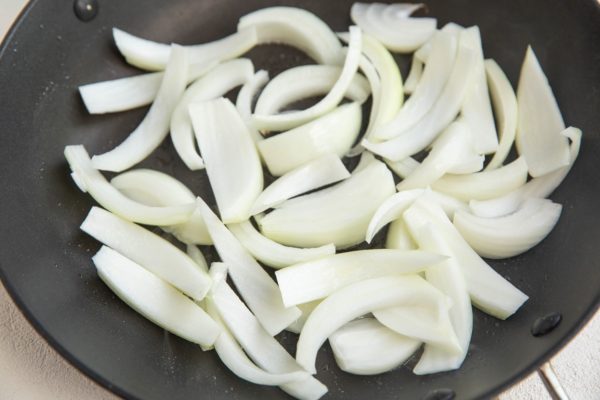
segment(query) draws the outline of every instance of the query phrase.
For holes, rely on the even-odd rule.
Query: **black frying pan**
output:
[[[80,84],[136,73],[119,57],[111,38],[111,27],[118,26],[141,36],[165,42],[196,43],[212,40],[233,32],[239,17],[256,8],[277,4],[299,5],[316,13],[338,31],[348,27],[350,1],[169,0],[101,1],[98,17],[83,23],[74,14],[71,1],[31,1],[0,50],[0,172],[2,179],[0,275],[4,284],[35,328],[72,364],[115,393],[125,397],[149,399],[267,399],[286,398],[281,390],[248,384],[233,376],[219,361],[214,352],[203,353],[199,348],[164,332],[129,309],[100,282],[89,258],[100,246],[77,229],[93,202],[72,185],[62,153],[65,144],[85,144],[92,154],[105,151],[118,144],[139,121],[145,110],[105,116],[87,116],[76,90]],[[371,377],[354,376],[338,371],[326,345],[318,358],[318,376],[329,388],[328,399],[418,399],[437,388],[451,388],[460,399],[487,398],[516,382],[557,351],[577,332],[598,306],[600,298],[600,173],[600,5],[594,0],[453,1],[428,0],[428,12],[443,24],[449,21],[481,27],[486,56],[495,58],[515,83],[526,46],[531,42],[551,83],[567,123],[584,129],[582,152],[569,177],[551,198],[565,206],[558,226],[543,243],[520,257],[491,264],[532,298],[516,315],[502,322],[476,311],[472,344],[464,366],[458,371],[422,377],[413,376],[408,365],[388,374]],[[144,165],[174,173],[212,203],[205,174],[186,171],[167,140]],[[562,313],[563,321],[555,330],[537,339],[529,333],[534,320],[553,311]],[[258,66],[275,72],[286,66],[279,61],[277,52],[259,48],[251,53]],[[293,351],[295,335],[284,334],[282,340]]]

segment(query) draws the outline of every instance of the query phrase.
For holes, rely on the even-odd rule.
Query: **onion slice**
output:
[[[421,189],[414,189],[401,191],[389,197],[386,201],[381,204],[371,219],[367,231],[365,242],[370,243],[376,234],[386,225],[402,216],[402,215],[418,197],[422,195],[424,191]]]
[[[437,254],[417,250],[409,251],[382,249],[372,249],[347,252],[298,264],[279,270],[275,273],[281,292],[284,305],[291,306],[323,298],[344,287],[366,279],[399,274],[411,274],[422,271],[429,266],[437,264],[445,258]]]
[[[416,89],[416,88],[422,77],[424,67],[424,63],[415,55],[412,60],[410,69],[403,86],[404,93],[408,95],[412,95]]]
[[[156,149],[168,134],[171,115],[186,87],[188,70],[188,56],[186,51],[182,46],[173,45],[170,58],[158,93],[150,109],[140,124],[121,144],[109,151],[100,155],[95,155],[92,159],[93,166],[98,169],[116,172],[120,172],[131,167],[144,159]]]
[[[538,177],[568,165],[570,159],[568,141],[565,136],[560,134],[565,129],[565,125],[557,103],[547,79],[531,47],[528,47],[521,70],[517,91],[518,111],[516,144],[519,154],[525,157],[529,170],[529,174],[533,177]]]
[[[417,246],[408,229],[402,217],[391,222],[389,226],[386,238],[385,248],[390,249],[405,250],[416,250]]]
[[[102,247],[92,258],[97,269],[98,275],[114,293],[132,308],[146,318],[162,328],[186,340],[204,346],[211,346],[222,333],[218,324],[200,307],[187,297],[166,282],[133,261],[106,246]]]
[[[107,211],[93,206],[88,215],[81,225],[82,230],[99,241],[117,251],[134,262],[142,266],[174,286],[185,294],[196,300],[202,300],[210,288],[211,280],[207,274],[197,267],[194,261],[166,240],[155,234],[131,222],[125,220]]]
[[[197,246],[188,244],[186,247],[186,253],[197,265],[203,271],[208,273],[208,265],[206,259],[201,251]]]
[[[228,228],[250,254],[265,265],[275,268],[283,268],[291,265],[325,257],[335,254],[335,246],[331,244],[313,248],[297,248],[284,246],[265,237],[253,227],[249,221],[235,224],[229,224]]]
[[[404,179],[414,172],[420,164],[420,163],[410,156],[406,158],[398,161],[392,161],[388,159],[385,159],[386,164],[387,164],[391,171],[401,178]]]
[[[240,88],[236,101],[236,107],[251,134],[254,141],[257,142],[263,139],[261,134],[252,124],[252,107],[254,99],[259,91],[266,85],[269,80],[269,76],[268,71],[260,70],[255,73],[253,77],[249,80]]]
[[[155,42],[132,35],[117,28],[113,28],[113,37],[119,50],[129,64],[145,70],[158,71],[165,69],[172,52],[170,45]],[[257,44],[257,31],[251,28],[239,31],[229,36],[215,41],[197,45],[184,46],[189,56],[189,64],[201,64],[215,62],[220,62],[235,58],[245,53]]]
[[[263,187],[263,178],[261,162],[249,132],[234,106],[229,100],[223,98],[206,102],[191,104],[189,110],[195,134],[204,158],[209,179],[222,219],[224,223],[233,223],[247,220],[250,215],[250,209]],[[227,164],[227,168],[223,168],[223,164]]]
[[[311,302],[300,304],[297,307],[301,310],[302,314],[297,320],[286,328],[286,330],[297,334],[301,334],[300,333],[306,321],[313,310],[317,307],[321,300],[320,299]]]

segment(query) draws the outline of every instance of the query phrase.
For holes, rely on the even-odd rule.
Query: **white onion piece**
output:
[[[515,93],[508,79],[498,64],[493,59],[487,59],[484,63],[492,102],[497,118],[499,141],[499,145],[493,157],[485,168],[487,170],[496,168],[502,165],[509,153],[515,139],[517,123],[517,101]]]
[[[208,176],[222,219],[224,223],[233,223],[247,220],[250,215],[250,209],[263,188],[263,176],[261,163],[255,146],[245,125],[235,107],[229,100],[221,98],[215,100],[199,103],[194,103],[189,106],[190,115],[198,143],[205,161]],[[222,167],[227,164],[227,168]]]
[[[397,190],[401,191],[404,190],[427,187],[441,178],[448,172],[458,166],[464,166],[466,160],[475,160],[476,170],[481,170],[483,166],[484,158],[477,153],[473,146],[473,138],[468,126],[462,122],[456,121],[448,126],[439,137],[432,145],[432,149],[427,156],[413,172],[400,182],[397,186]]]
[[[300,311],[296,308],[286,308],[282,302],[279,288],[275,282],[244,248],[234,236],[202,200],[198,199],[199,207],[220,258],[228,265],[230,275],[240,294],[248,306],[254,313],[266,330],[272,335],[279,333],[300,316]]]
[[[467,288],[472,302],[479,309],[499,319],[505,319],[517,311],[528,298],[526,295],[499,274],[482,259],[469,245],[446,216],[441,208],[434,203],[425,199],[418,199],[407,212],[418,212],[423,219],[429,219],[439,233],[451,252],[450,256],[457,260],[467,284]]]
[[[165,69],[171,54],[170,45],[159,43],[138,37],[113,27],[113,37],[117,47],[128,63],[144,70],[158,71]],[[257,44],[257,31],[251,27],[215,41],[196,45],[184,46],[189,56],[189,64],[200,64],[224,61],[238,57],[248,51]]]
[[[72,171],[72,176],[79,187],[91,195],[98,204],[112,212],[128,220],[149,225],[157,225],[162,226],[183,223],[188,221],[196,205],[192,203],[182,205],[162,207],[152,207],[132,200],[109,183],[99,171],[94,168],[87,152],[82,145],[71,145],[65,147],[64,154]]]
[[[570,161],[569,165],[542,176],[532,179],[522,186],[511,192],[503,196],[483,201],[472,200],[469,204],[472,213],[478,216],[490,218],[497,217],[510,214],[516,210],[524,199],[531,198],[544,198],[549,196],[561,183],[567,175],[577,158],[580,148],[582,132],[578,128],[569,127],[561,133],[571,140],[570,151]]]
[[[302,314],[297,320],[286,328],[286,330],[297,334],[301,334],[300,333],[303,327],[310,314],[317,307],[321,300],[320,299],[311,302],[300,304],[297,307],[301,310]]]
[[[431,51],[432,43],[432,38],[431,38],[426,42],[418,49],[414,52],[413,57],[425,65],[427,63],[429,55]],[[449,22],[439,31],[452,34],[457,35],[465,28],[453,22]]]
[[[384,159],[389,168],[398,176],[403,179],[404,179],[414,172],[420,163],[410,156],[404,159],[397,161],[392,161],[388,159]]]
[[[431,302],[433,298],[442,296],[440,292],[418,276],[408,275],[410,276],[391,276],[364,280],[345,287],[337,291],[322,301],[313,311],[306,322],[297,343],[296,361],[310,373],[316,373],[315,363],[318,350],[328,337],[345,324],[354,319],[370,312],[404,304],[419,304]],[[423,331],[417,333],[425,335],[429,334]]]
[[[473,137],[475,148],[479,154],[487,154],[494,153],[498,147],[498,138],[491,106],[486,77],[480,31],[477,25],[463,30],[462,34],[464,43],[472,50],[475,56],[470,86],[462,102],[461,117],[471,130]]]
[[[460,211],[455,214],[454,224],[459,232],[477,253],[483,257],[498,259],[513,257],[528,250],[543,240],[552,230],[560,217],[562,206],[546,199],[529,198],[524,201],[517,211],[507,216],[495,218],[484,218],[475,216],[467,212]]]
[[[208,265],[206,260],[203,254],[197,246],[189,244],[186,247],[186,253],[198,266],[203,271],[208,273]]]
[[[368,226],[365,241],[370,244],[374,236],[386,225],[402,216],[405,210],[413,203],[415,199],[422,195],[424,191],[421,189],[414,189],[412,190],[407,190],[396,193],[388,198],[380,205],[371,219]]]
[[[392,161],[402,160],[426,148],[436,137],[458,114],[464,96],[469,86],[474,56],[473,52],[459,40],[457,56],[449,78],[442,92],[428,113],[415,125],[387,142],[375,143],[365,140],[361,142],[365,148]]]
[[[369,221],[381,203],[395,192],[393,177],[385,165],[378,161],[373,161],[363,169],[344,181],[324,190],[302,196],[285,202],[279,207],[264,217],[259,224],[262,233],[273,240],[287,245],[301,247],[315,247],[332,243],[338,248],[345,248],[359,243],[364,240]]]
[[[256,127],[261,130],[274,130],[278,131],[290,129],[306,123],[332,110],[340,103],[348,89],[357,71],[360,59],[362,38],[361,29],[352,25],[349,29],[350,33],[350,39],[347,53],[341,73],[338,79],[327,95],[314,105],[306,109],[299,111],[292,111],[275,115],[268,115],[254,114],[253,121]]]
[[[437,20],[433,18],[407,18],[406,9],[397,14],[398,5],[387,5],[382,8],[382,4],[376,3],[367,4],[363,3],[354,3],[351,9],[351,18],[360,28],[383,43],[390,50],[403,53],[408,53],[415,50],[429,39],[436,29]],[[386,10],[386,8],[395,8],[391,12]],[[418,8],[414,7],[408,14],[413,12]]]
[[[170,118],[170,136],[176,151],[188,168],[195,170],[204,168],[204,162],[197,152],[192,125],[188,110],[190,104],[215,99],[223,96],[232,89],[249,81],[255,72],[252,62],[247,59],[235,59],[221,64],[187,88],[174,110]]]
[[[203,346],[211,346],[221,334],[221,330],[218,324],[199,306],[166,282],[133,261],[103,245],[100,250],[92,258],[99,276],[115,294],[136,311],[160,327],[180,337]]]
[[[359,134],[362,118],[362,112],[359,104],[355,102],[345,104],[322,116],[306,124],[268,138],[257,143],[258,150],[271,174],[275,176],[281,176],[321,156],[328,154],[335,154],[341,157],[349,150]]]
[[[409,95],[413,94],[416,88],[422,77],[424,66],[423,62],[415,55],[412,60],[410,69],[407,77],[404,83],[404,93]]]
[[[331,244],[313,248],[297,248],[284,246],[265,237],[253,227],[249,221],[235,224],[229,224],[228,228],[250,254],[258,260],[268,266],[275,268],[283,268],[295,264],[321,258],[335,254],[335,246]]]
[[[207,274],[197,267],[194,261],[166,240],[155,234],[131,222],[125,220],[107,211],[97,207],[93,207],[79,228],[107,246],[112,248],[174,286],[185,294],[196,300],[202,300],[210,288],[211,280]]]
[[[362,318],[350,322],[336,331],[328,338],[337,364],[343,371],[354,374],[363,375],[373,375],[383,373],[397,367],[407,360],[419,347],[421,342],[396,333],[383,325],[373,318]]]
[[[252,105],[255,97],[262,87],[264,87],[269,80],[269,76],[268,71],[260,70],[255,73],[253,77],[249,80],[240,88],[236,101],[236,107],[240,115],[244,121],[255,142],[262,140],[263,138],[259,131],[252,125]]]
[[[134,169],[117,175],[111,180],[111,184],[130,199],[149,206],[174,206],[190,204],[195,202],[195,195],[181,182],[169,175],[158,171],[146,169]],[[194,211],[186,222],[174,225],[162,226],[163,230],[172,234],[183,243],[202,244],[208,245],[212,243],[202,217],[198,212]]]
[[[346,286],[366,279],[399,274],[411,274],[422,271],[426,268],[442,261],[444,257],[433,253],[423,252],[418,250],[408,251],[385,249],[372,249],[342,253],[298,264],[279,270],[275,273],[283,301],[285,306],[292,306],[323,298]]]
[[[364,169],[372,163],[374,162],[378,162],[378,161],[372,153],[368,152],[362,152],[358,163],[353,170],[351,174],[352,175],[356,175],[356,174]]]
[[[473,323],[472,307],[468,293],[464,276],[456,258],[451,257],[440,263],[425,270],[425,279],[452,300],[452,307],[448,310],[451,323],[461,348],[461,353],[455,354],[434,346],[426,345],[425,350],[418,363],[413,370],[416,374],[428,374],[451,370],[459,368],[467,354],[472,333]],[[419,215],[412,214],[408,211],[405,215],[405,222],[420,249],[447,255],[452,253],[440,234],[428,219],[419,219]]]
[[[518,114],[517,123],[516,146],[520,155],[525,157],[529,170],[529,174],[533,177],[541,176],[569,164],[569,150],[568,141],[565,136],[560,134],[565,129],[565,125],[557,103],[547,79],[531,47],[529,46],[521,69],[517,92]]]
[[[510,192],[523,185],[527,179],[527,165],[523,157],[519,157],[518,159],[500,168],[466,175],[447,175],[436,181],[431,186],[433,189],[465,201],[474,200],[484,200],[498,197]]]
[[[391,121],[373,132],[373,136],[380,140],[389,139],[399,135],[411,128],[425,116],[431,109],[436,101],[440,96],[450,76],[457,54],[457,36],[452,34],[441,32],[437,32],[432,39],[432,47],[429,61],[426,65],[421,78],[412,95]]]
[[[340,158],[334,154],[326,154],[288,172],[269,185],[257,198],[251,210],[251,214],[253,215],[274,207],[293,197],[348,178],[350,175]]]
[[[95,168],[108,171],[120,172],[131,167],[144,159],[156,149],[168,134],[171,115],[176,105],[184,91],[187,83],[188,65],[188,57],[185,49],[181,46],[173,45],[170,58],[157,96],[143,120],[125,140],[113,149],[103,154],[93,156],[92,161]]]
[[[217,311],[232,334],[252,360],[260,367],[273,374],[286,374],[304,371],[294,359],[264,327],[228,285],[225,281],[216,283],[207,299],[208,307],[212,307]],[[314,377],[310,376],[301,381],[288,383],[280,386],[282,390],[295,397],[302,400],[317,400],[327,392],[327,388]],[[213,273],[214,263],[211,267],[211,276]]]
[[[418,248],[415,242],[407,228],[402,218],[398,218],[390,223],[386,237],[385,248],[389,249],[406,250],[414,250]]]
[[[304,52],[318,63],[334,65],[339,64],[341,57],[341,46],[335,35],[328,25],[314,14],[303,9],[291,7],[268,7],[252,12],[240,18],[238,25],[238,31],[243,29],[252,28],[256,29],[259,44],[280,43],[296,47]]]
[[[425,197],[429,200],[437,204],[444,211],[448,218],[452,219],[455,213],[460,210],[464,211],[468,211],[469,207],[467,203],[456,198],[452,196],[427,188],[421,197]]]

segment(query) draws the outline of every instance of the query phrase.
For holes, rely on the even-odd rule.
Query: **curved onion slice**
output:
[[[244,248],[235,237],[223,224],[202,199],[198,199],[199,207],[217,251],[222,260],[228,265],[230,275],[239,292],[248,306],[252,310],[266,330],[272,335],[279,333],[300,316],[300,310],[294,307],[286,308],[282,302],[279,288],[275,282]]]
[[[485,200],[504,195],[521,186],[527,181],[527,165],[523,157],[519,157],[518,159],[500,168],[467,175],[447,175],[436,181],[431,185],[433,189],[466,201],[473,200]]]
[[[457,56],[449,78],[442,92],[428,113],[417,123],[401,134],[388,141],[379,143],[373,143],[367,140],[362,141],[363,146],[374,153],[393,161],[402,160],[426,148],[436,137],[458,114],[464,96],[469,86],[474,56],[471,50],[459,40]]]
[[[457,354],[452,353],[435,346],[426,345],[425,350],[414,370],[415,374],[427,374],[456,369],[460,367],[467,354],[472,333],[473,323],[472,307],[463,274],[455,258],[451,257],[441,263],[431,267],[425,271],[426,280],[452,300],[452,306],[449,310],[449,317],[462,351]],[[449,247],[444,241],[441,235],[429,221],[421,219],[413,214],[407,213],[405,217],[405,221],[413,236],[421,249],[442,254],[450,255],[451,251]]]
[[[255,110],[256,114],[269,115],[279,112],[286,106],[300,100],[308,98],[327,94],[335,84],[342,70],[340,67],[328,65],[305,65],[287,69],[276,76],[266,85],[258,98]],[[369,85],[361,75],[356,74],[352,80],[344,96],[361,104],[369,97]]]
[[[565,136],[560,134],[565,129],[565,125],[557,103],[547,79],[531,47],[529,46],[522,66],[517,91],[518,114],[517,123],[516,146],[520,155],[525,157],[529,170],[529,174],[533,177],[541,176],[569,164],[569,150],[568,141]]]
[[[488,154],[497,151],[498,145],[498,139],[493,115],[490,100],[486,76],[480,32],[478,26],[474,26],[464,30],[462,34],[464,43],[472,50],[475,57],[470,86],[462,102],[461,117],[469,127],[473,135],[473,139],[475,148],[479,154]]]
[[[315,15],[303,9],[291,7],[269,7],[255,11],[244,16],[239,20],[238,31],[243,29],[252,28],[256,29],[258,44],[275,43],[283,43],[301,50],[320,64],[329,64],[334,65],[339,64],[341,56],[341,46],[335,35],[328,25]]]
[[[337,249],[351,246],[364,240],[369,221],[381,203],[395,192],[393,177],[385,165],[378,161],[373,161],[363,169],[344,181],[330,188],[289,200],[263,218],[259,224],[262,233],[273,240],[290,246],[307,247],[315,247],[331,243],[335,244]]]
[[[562,132],[563,135],[571,140],[570,151],[570,161],[569,165],[547,174],[530,180],[526,184],[503,196],[483,201],[472,200],[469,204],[472,213],[478,216],[490,218],[507,215],[515,211],[523,201],[528,198],[544,198],[549,196],[561,183],[567,175],[577,158],[580,148],[582,132],[578,128],[569,127]]]
[[[485,168],[487,170],[494,169],[502,165],[509,153],[515,139],[517,122],[517,101],[516,96],[508,79],[498,64],[493,59],[487,59],[484,64],[487,75],[489,89],[497,119],[500,140],[498,148],[493,157]]]
[[[333,333],[329,338],[329,342],[334,354],[337,365],[345,372],[361,375],[373,375],[392,370],[407,360],[420,346],[421,342],[396,333],[383,325],[373,318],[362,318],[350,322]]]
[[[135,169],[117,175],[111,181],[111,185],[115,187],[122,193],[131,199],[146,205],[156,207],[185,205],[195,202],[195,195],[181,182],[169,175],[158,171],[147,169]],[[212,243],[204,222],[199,213],[195,211],[189,216],[189,220],[183,223],[169,226],[162,226],[163,230],[172,234],[183,243],[204,244],[208,245]]]
[[[208,265],[206,260],[203,254],[199,248],[197,246],[188,244],[186,247],[186,253],[198,266],[203,271],[208,273]]]
[[[424,63],[420,59],[414,56],[411,62],[411,66],[407,77],[404,83],[404,93],[409,95],[413,94],[416,88],[422,77],[424,67]]]
[[[369,4],[361,3],[354,3],[351,9],[351,18],[360,28],[383,43],[389,49],[393,51],[404,53],[412,52],[428,40],[436,29],[437,20],[433,18],[409,18],[407,17],[422,5],[410,5],[408,9],[403,5],[394,4],[390,5],[384,5],[380,3],[373,3]]]
[[[198,143],[204,158],[209,179],[222,219],[224,223],[233,223],[247,220],[250,215],[250,209],[263,187],[263,176],[261,163],[255,146],[245,125],[234,106],[229,100],[223,98],[206,102],[193,104],[189,106],[190,115]],[[227,164],[227,168],[223,168],[223,164]]]
[[[115,294],[131,307],[145,317],[162,328],[180,337],[203,346],[211,346],[222,333],[218,324],[199,306],[172,286],[133,261],[103,245],[100,250],[92,258],[99,276]]]
[[[348,89],[357,71],[361,55],[362,34],[358,27],[352,26],[349,28],[350,34],[350,38],[348,50],[342,71],[338,79],[327,95],[314,105],[306,109],[299,111],[292,111],[275,115],[266,115],[254,114],[253,120],[256,127],[261,130],[274,130],[279,131],[293,128],[306,123],[332,110],[340,103]]]
[[[391,121],[373,132],[374,137],[381,140],[393,138],[412,127],[423,118],[432,107],[441,94],[444,87],[450,76],[457,54],[457,36],[449,33],[441,32],[437,32],[432,39],[432,47],[429,61],[426,65],[421,78],[412,95]]]
[[[303,327],[310,314],[317,307],[321,300],[320,299],[311,302],[300,304],[297,307],[301,310],[302,314],[297,320],[286,328],[286,330],[297,334],[301,334],[300,333]]]
[[[469,245],[444,213],[440,207],[426,199],[418,199],[406,213],[419,213],[419,218],[430,221],[435,227],[442,239],[447,244],[450,254],[448,255],[456,259],[465,279],[472,303],[481,310],[499,319],[506,319],[522,306],[528,297],[499,274],[484,261]]]
[[[345,287],[337,291],[322,301],[309,316],[300,335],[297,345],[296,361],[310,373],[316,373],[315,362],[318,350],[328,337],[345,324],[354,319],[370,312],[404,304],[418,304],[431,302],[433,298],[442,296],[439,291],[419,277],[411,275],[407,276],[394,276],[364,280]],[[426,336],[428,332],[418,332]]]
[[[157,225],[162,226],[183,223],[188,221],[196,205],[192,203],[182,205],[163,207],[153,207],[131,200],[108,182],[99,171],[93,168],[92,163],[86,150],[82,145],[71,145],[65,147],[64,154],[72,171],[72,176],[81,190],[90,194],[98,204],[128,220],[149,225]]]
[[[362,112],[359,104],[357,102],[345,104],[322,116],[306,124],[260,141],[257,145],[259,151],[271,175],[279,176],[287,173],[325,154],[335,154],[341,157],[349,150],[359,134],[362,118]]]
[[[507,216],[495,218],[484,218],[475,216],[467,212],[460,211],[455,214],[454,224],[459,232],[477,253],[483,257],[498,259],[512,257],[525,252],[543,240],[552,230],[560,217],[562,206],[546,199],[529,198],[525,200],[517,211]]]
[[[114,27],[113,36],[117,47],[128,63],[142,69],[152,71],[165,69],[171,54],[171,46],[137,37]],[[257,33],[255,29],[250,28],[235,33],[219,40],[198,45],[184,46],[189,56],[189,64],[199,64],[224,61],[238,57],[248,51],[257,44]]]
[[[386,238],[385,248],[391,249],[404,250],[413,250],[417,249],[417,246],[406,226],[403,219],[399,218],[391,222],[390,226],[389,226]]]
[[[219,98],[234,88],[247,82],[251,79],[254,73],[253,63],[247,59],[235,59],[219,65],[203,77],[187,88],[171,115],[170,126],[170,134],[175,149],[184,163],[192,170],[203,169],[204,165],[202,158],[198,155],[194,141],[194,134],[188,110],[190,104]]]
[[[396,193],[388,198],[386,201],[381,204],[371,219],[368,228],[367,227],[366,242],[370,244],[374,236],[386,225],[402,216],[404,212],[424,191],[421,189],[414,189],[412,190],[407,190]]]
[[[398,176],[403,179],[404,179],[414,172],[420,163],[410,156],[404,159],[397,161],[392,161],[388,159],[384,159],[389,168]]]
[[[263,138],[259,131],[252,125],[252,105],[255,97],[262,87],[264,87],[269,80],[269,76],[268,71],[260,70],[254,74],[255,75],[241,87],[236,100],[236,107],[240,115],[244,121],[248,129],[251,133],[252,137],[255,142],[262,140]]]
[[[194,261],[166,240],[139,226],[98,207],[92,207],[88,215],[81,225],[81,229],[99,241],[117,251],[150,271],[174,286],[185,294],[196,300],[202,300],[210,288],[211,280],[207,274],[197,267]]]
[[[335,254],[335,246],[331,244],[313,248],[297,248],[284,246],[265,237],[256,230],[248,220],[244,222],[235,224],[229,224],[228,228],[250,254],[259,261],[273,268],[283,268],[295,264],[321,258]]]
[[[220,280],[220,283],[216,283],[207,299],[208,307],[216,310],[232,334],[252,360],[260,367],[273,374],[284,374],[304,371],[294,359],[262,325],[224,280]],[[281,389],[300,400],[317,400],[327,392],[327,388],[314,377],[310,376],[305,379],[297,382],[291,382],[280,386]],[[216,262],[211,267],[211,276],[213,276],[215,266]]]
[[[258,197],[251,210],[252,215],[257,214],[266,210],[272,208],[293,197],[321,187],[351,177],[349,173],[339,157],[334,154],[326,154],[298,167],[282,176],[269,185]]]
[[[441,261],[445,258],[437,254],[419,251],[420,250],[407,251],[384,249],[371,249],[341,253],[291,266],[277,271],[276,275],[284,305],[291,306],[323,298],[346,286],[365,279],[400,274],[410,274],[422,271],[426,268]]]

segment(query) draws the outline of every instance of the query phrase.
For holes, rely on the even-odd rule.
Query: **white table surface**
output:
[[[51,400],[55,399],[66,400],[116,400],[116,397],[92,381],[70,365],[47,344],[28,323],[9,297],[0,283],[0,400]],[[574,400],[600,400],[600,313],[599,311],[585,329],[564,349],[550,362],[569,396]],[[537,375],[533,374],[509,390],[499,396],[499,400],[543,400],[550,399]],[[16,15],[27,0],[0,0],[0,39]]]

